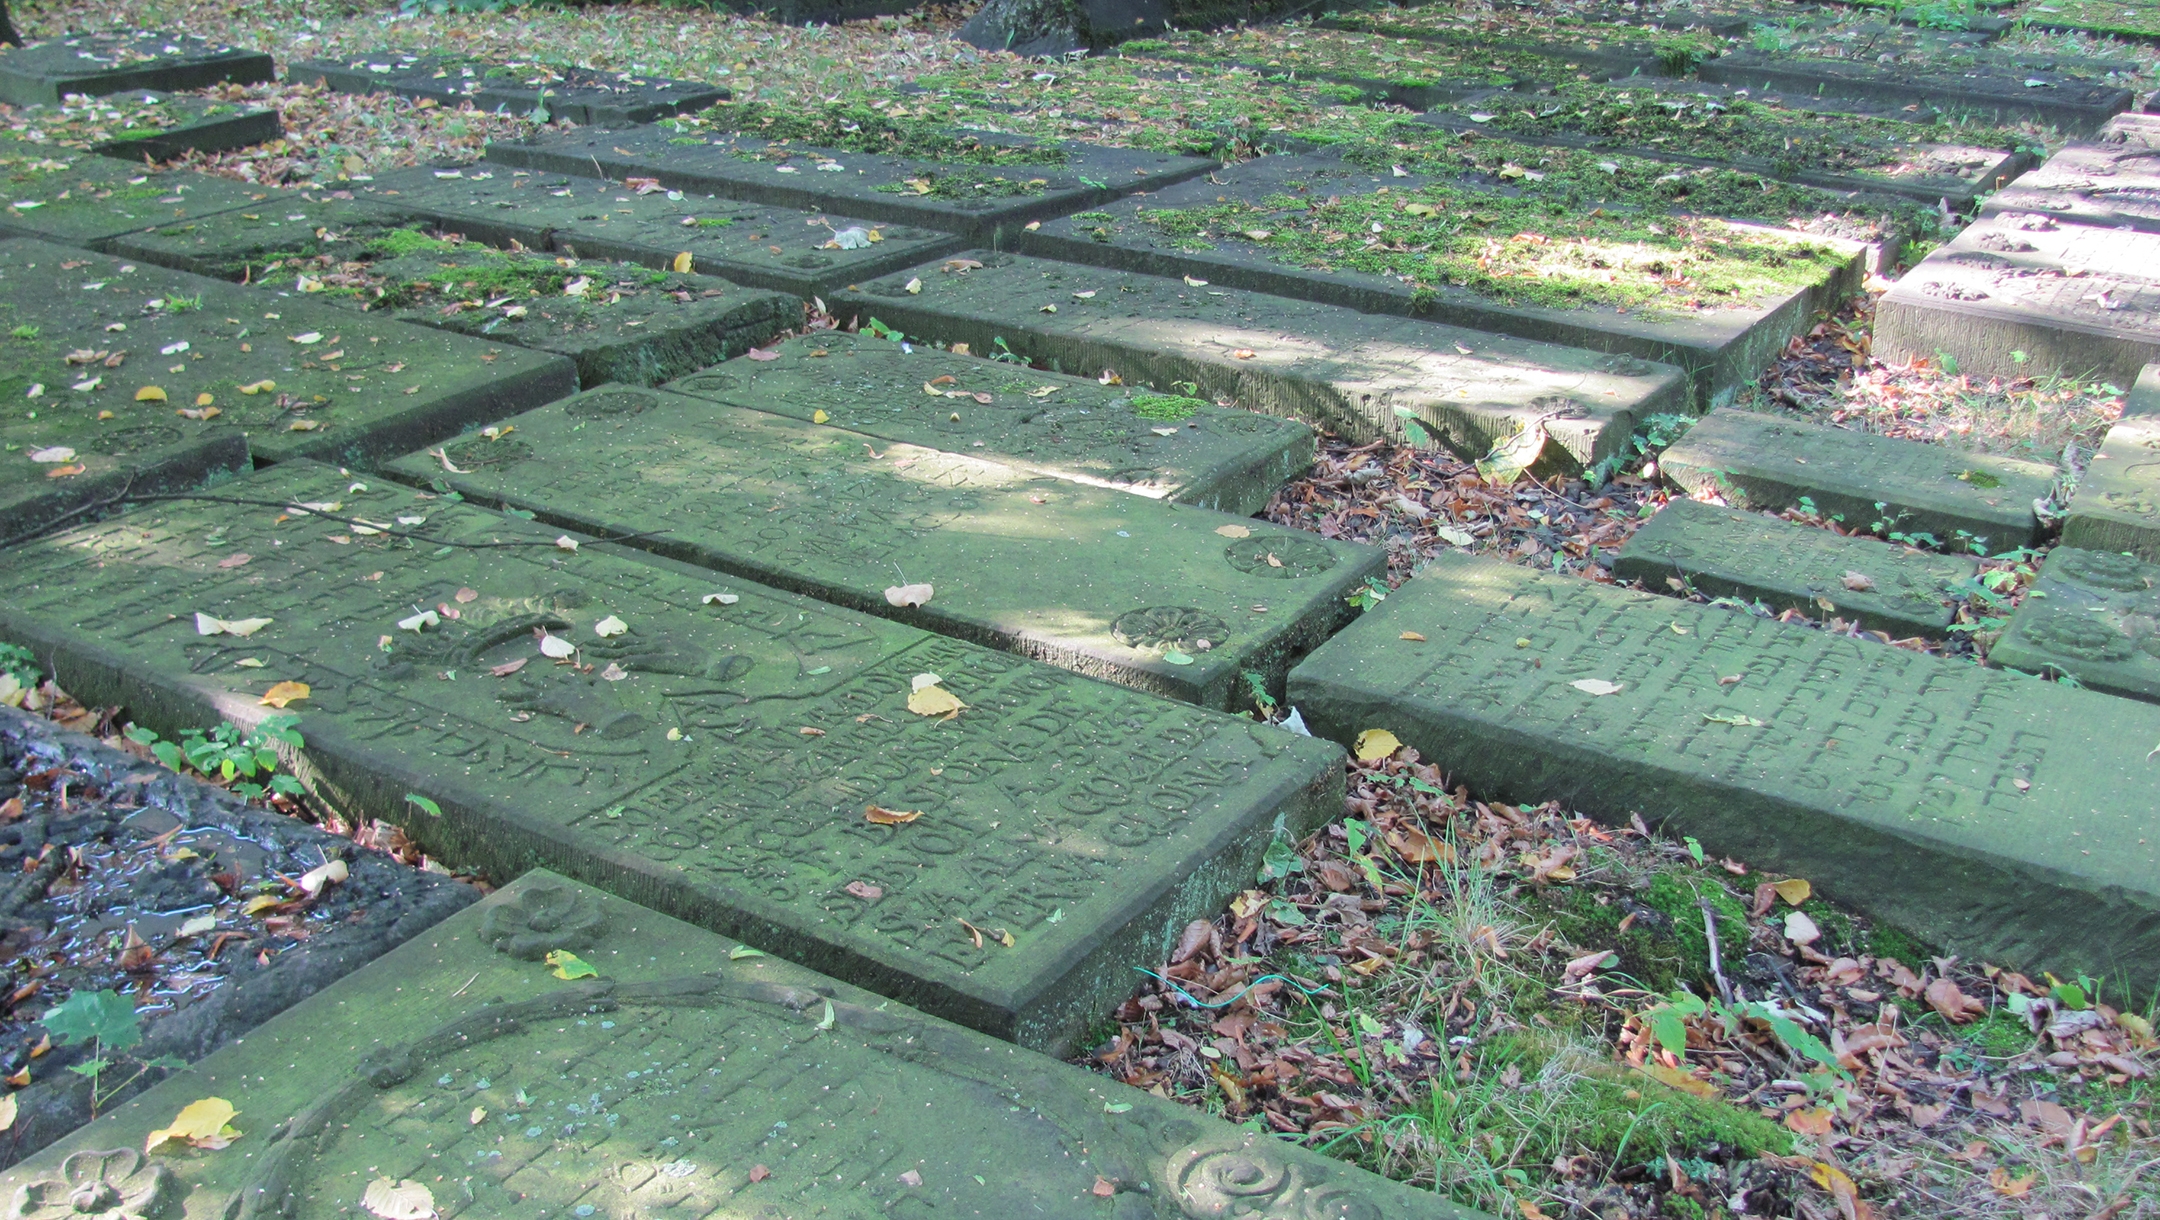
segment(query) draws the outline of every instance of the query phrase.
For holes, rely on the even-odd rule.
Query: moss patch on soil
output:
[[[722,102],[697,113],[661,120],[660,126],[680,133],[721,132],[754,136],[779,143],[799,142],[823,148],[862,153],[892,154],[933,161],[953,161],[983,165],[1052,165],[1064,163],[1067,154],[1057,147],[993,142],[911,113],[904,109],[855,99],[808,107],[745,100]]]

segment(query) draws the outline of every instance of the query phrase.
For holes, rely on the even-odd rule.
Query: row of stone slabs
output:
[[[343,61],[307,61],[288,65],[287,76],[291,83],[317,85],[348,94],[390,93],[400,97],[431,100],[454,108],[469,103],[482,110],[539,115],[584,126],[625,126],[701,109],[731,97],[727,89],[636,73],[606,72],[540,63],[493,63],[468,56],[422,55],[388,52]]]
[[[2150,164],[2160,152],[2160,116],[2124,115],[2111,120],[2093,142],[2070,145],[1987,202],[1982,219],[1923,260],[1885,294],[1878,306],[1873,354],[1887,360],[1954,358],[1960,371],[1979,376],[2013,378],[2052,373],[2128,386],[2144,364],[2160,358],[2160,179]]]
[[[360,1214],[457,1217],[820,1216],[855,1218],[950,1215],[1143,1220],[1265,1215],[1320,1220],[1473,1220],[1443,1199],[961,1028],[775,957],[742,957],[735,942],[612,895],[536,870],[0,1178],[28,1214],[75,1214],[74,1199],[107,1199],[127,1215],[280,1215],[303,1219]],[[238,1109],[232,1146],[200,1152],[175,1141],[141,1151],[181,1108],[213,1096]],[[537,958],[557,947],[576,952],[599,977],[561,982]],[[396,1190],[408,1203],[396,1211],[382,1197]]]
[[[187,91],[223,83],[258,84],[275,81],[275,66],[271,56],[190,35],[174,35],[151,31],[133,31],[114,34],[85,34],[55,38],[24,47],[0,49],[0,102],[15,105],[58,104],[71,94],[97,96],[136,90]]]

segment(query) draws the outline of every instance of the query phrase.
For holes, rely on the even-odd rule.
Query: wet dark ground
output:
[[[69,1068],[94,1057],[86,1042],[55,1045],[40,1020],[77,991],[113,990],[134,1000],[145,1041],[110,1063],[99,1080],[100,1111],[167,1074],[141,1065],[165,1055],[191,1063],[477,898],[474,888],[421,870],[142,759],[13,709],[0,708],[0,1018],[0,1073],[15,1090],[19,1118],[0,1138],[0,1165],[12,1164],[91,1117],[91,1082]],[[342,860],[344,879],[327,881],[317,869]]]

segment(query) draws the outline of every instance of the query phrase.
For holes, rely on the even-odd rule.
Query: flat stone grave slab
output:
[[[2148,981],[2160,975],[2160,809],[2150,799],[2160,709],[1788,623],[1446,553],[1292,671],[1288,694],[1317,734],[1346,741],[1367,728],[1384,728],[1484,799],[1561,802],[1595,817],[1625,821],[1632,815],[1761,866],[1821,879],[1826,895],[1966,953],[2027,970],[2047,960]]]
[[[15,358],[0,385],[0,399],[20,403],[33,385],[43,387],[26,408],[39,418],[15,422],[27,444],[70,446],[93,472],[92,454],[150,451],[221,428],[238,427],[255,457],[275,461],[310,455],[358,466],[458,434],[458,430],[575,392],[575,369],[565,358],[353,313],[298,297],[284,298],[206,278],[35,241],[0,241],[0,301],[15,328],[0,344]]]
[[[398,477],[488,505],[534,512],[543,522],[595,535],[666,534],[634,544],[683,561],[1054,664],[1094,677],[1228,712],[1250,700],[1247,674],[1276,690],[1291,663],[1352,617],[1348,595],[1385,572],[1385,552],[1223,514],[1055,479],[973,456],[894,442],[874,444],[867,434],[685,396],[610,386],[514,418],[518,447],[479,435],[388,466]],[[934,590],[925,601],[891,593],[913,584]]]
[[[94,96],[134,90],[186,91],[228,82],[243,84],[269,83],[276,78],[272,56],[193,36],[143,31],[58,37],[23,47],[0,49],[0,102],[17,105],[60,103],[69,93]]]
[[[558,132],[488,145],[489,163],[540,172],[601,177],[617,181],[646,177],[666,188],[781,207],[875,216],[963,235],[976,242],[1019,231],[1028,222],[1104,203],[1133,192],[1155,190],[1217,168],[1220,162],[1145,151],[1081,145],[987,145],[998,164],[965,161],[956,141],[953,162],[829,150],[693,126],[687,118],[635,130]]]
[[[0,1023],[15,1056],[40,1040],[39,1018],[71,995],[108,989],[130,995],[146,979],[156,984],[137,1009],[144,1041],[129,1052],[143,1062],[165,1056],[194,1062],[478,898],[477,890],[335,836],[22,711],[0,708],[0,781],[24,807],[0,852],[12,878],[6,917],[11,947],[34,938],[34,949],[10,948],[10,964],[36,962],[42,987]],[[93,1118],[89,1081],[68,1069],[94,1058],[96,1044],[79,1039],[38,1056],[30,1084],[11,1093],[19,1110],[3,1160],[12,1164]],[[155,1069],[128,1088],[117,1071],[99,1080],[104,1109],[165,1077]],[[131,973],[110,950],[108,938],[132,935],[148,948],[148,964]],[[290,882],[334,860],[343,860],[347,874],[310,895]],[[258,893],[273,899],[266,908],[244,909]]]
[[[802,323],[804,303],[793,295],[742,287],[712,276],[651,270],[634,265],[492,250],[471,245],[444,243],[440,249],[374,262],[359,270],[325,277],[320,295],[324,303],[389,319],[562,355],[575,363],[580,383],[588,387],[611,381],[651,386],[739,355]]]
[[[123,704],[151,727],[260,718],[259,693],[274,679],[309,683],[304,774],[336,806],[400,821],[431,855],[502,878],[536,863],[573,871],[714,928],[739,930],[767,951],[875,985],[881,993],[1026,1045],[1063,1049],[1130,993],[1133,968],[1159,962],[1182,928],[1250,885],[1273,834],[1300,837],[1341,810],[1341,754],[1332,745],[671,561],[559,546],[563,531],[366,480],[310,463],[288,463],[228,490],[272,505],[337,504],[359,527],[268,507],[178,504],[0,553],[0,631],[58,665],[78,699]],[[965,706],[954,716],[911,712],[920,674]],[[249,636],[202,636],[192,611],[226,622],[271,619]],[[238,569],[217,566],[237,550],[255,557]]]
[[[197,95],[133,91],[97,97],[74,95],[58,105],[26,107],[7,118],[8,135],[24,142],[94,152],[131,161],[164,161],[192,151],[217,152],[276,139],[283,133],[278,111],[243,103],[217,101]]]
[[[1160,277],[979,250],[886,277],[831,299],[838,315],[993,354],[1005,351],[1084,377],[1115,369],[1126,381],[1163,387],[1190,382],[1202,397],[1226,399],[1361,438],[1401,434],[1408,419],[1457,452],[1475,457],[1533,427],[1545,432],[1544,458],[1563,465],[1592,463],[1623,442],[1637,422],[1649,414],[1685,410],[1689,400],[1688,376],[1670,365],[1408,319],[1379,317],[1356,309]]]
[[[550,230],[544,224],[509,214],[475,218],[439,210],[402,207],[394,200],[341,200],[310,195],[279,194],[212,215],[181,220],[110,239],[103,247],[112,253],[202,275],[253,283],[279,277],[288,284],[303,271],[317,277],[346,263],[366,263],[433,246],[427,239],[455,235],[492,246],[546,249]]]
[[[2054,470],[2039,463],[1962,452],[1941,446],[1722,408],[1705,417],[1659,459],[1664,474],[1692,494],[1715,492],[1736,508],[1770,511],[1809,506],[1851,528],[1868,529],[1882,522],[1882,531],[1958,552],[1998,553],[2033,542],[2039,526],[2032,505],[2052,490]]]
[[[1045,223],[1016,242],[1024,253],[1213,283],[1653,360],[1688,369],[1703,400],[1716,400],[1756,377],[1794,333],[1858,285],[1866,252],[1861,244],[1724,221],[1604,209],[1569,211],[1517,193],[1416,175],[1402,177],[1322,155],[1260,158],[1196,180]],[[1463,218],[1488,211],[1487,228]],[[1535,223],[1537,241],[1515,237]]]
[[[2010,378],[2057,374],[2074,379],[2129,385],[2144,365],[2160,356],[2160,235],[2065,224],[2042,214],[2009,214],[1981,220],[1932,253],[1892,286],[1877,305],[1872,354],[1887,362],[1954,356],[1959,371],[1973,376]]]
[[[237,1212],[316,1218],[368,1214],[361,1201],[392,1189],[421,1204],[403,1215],[481,1216],[825,1216],[851,1218],[941,1214],[1130,1220],[1174,1214],[1472,1220],[1441,1198],[1030,1051],[1017,1049],[772,956],[742,956],[736,943],[607,894],[537,870],[213,1057],[0,1179],[31,1205],[104,1186],[140,1215],[151,1201],[194,1217]],[[238,1109],[230,1155],[142,1148],[181,1108],[213,1096]],[[572,952],[595,976],[564,982],[540,958],[548,951]]]
[[[1418,118],[1451,130],[1502,134],[1513,139],[1570,148],[1615,150],[1639,157],[1732,169],[1835,190],[1889,192],[1965,210],[1977,196],[2001,187],[2033,163],[2027,154],[1970,143],[1942,143],[1941,128],[1895,116],[1860,115],[1778,105],[1707,83],[1643,77],[1611,82],[1570,82],[1530,95],[1496,90],[1454,102]]]
[[[842,331],[828,331],[785,341],[770,349],[771,360],[739,360],[671,382],[663,389],[808,421],[825,421],[871,437],[968,455],[1037,474],[1245,516],[1259,514],[1277,489],[1309,468],[1315,451],[1314,432],[1302,423],[1176,394],[1155,394],[949,351]]]
[[[387,51],[339,60],[315,60],[289,65],[287,76],[292,83],[321,85],[346,94],[390,93],[406,98],[429,99],[454,107],[467,102],[482,110],[527,114],[541,111],[553,120],[588,126],[626,126],[709,106],[730,96],[725,88],[634,73],[597,71],[570,65],[539,62],[491,62],[467,56],[414,54]]]
[[[253,191],[233,180],[185,171],[159,172],[96,155],[11,140],[0,140],[0,187],[7,199],[0,207],[0,236],[36,237],[95,248],[119,235],[257,204],[268,195],[266,190]]]
[[[694,269],[745,285],[791,292],[806,299],[956,250],[962,239],[932,229],[606,182],[590,177],[484,168],[402,171],[381,175],[358,193],[362,199],[405,213],[419,212],[436,218],[439,227],[503,245],[487,234],[503,224],[544,229],[551,247],[570,256],[630,261],[670,269],[680,254],[690,253]]]
[[[2064,545],[2097,551],[2129,552],[2146,561],[2160,563],[2160,366],[2148,366],[2140,375],[2123,418],[2112,426],[2098,450],[2091,456],[2072,499],[2062,533]]]
[[[1955,617],[1944,590],[1976,575],[1977,561],[1966,557],[1933,554],[1861,537],[1839,536],[1826,530],[1682,498],[1671,501],[1623,546],[1612,567],[1616,578],[1640,582],[1655,592],[1691,588],[1714,597],[1735,597],[1781,609],[1800,609],[1812,617],[1834,615],[1898,637],[1941,637]]]
[[[2040,213],[2065,221],[2111,229],[2126,228],[2148,233],[2160,232],[2160,115],[2122,114],[2109,121],[2090,141],[2069,143],[2043,163],[1989,198],[1983,206],[1983,215]]]
[[[2066,545],[2050,550],[2036,582],[1987,656],[1992,664],[2031,673],[2069,676],[2085,688],[2160,703],[2160,566],[2118,552],[2092,551]]]
[[[1907,64],[1884,66],[1839,60],[1790,58],[1753,51],[1739,51],[1704,61],[1695,70],[1701,79],[1715,83],[1851,97],[1901,105],[1923,105],[1947,114],[1962,114],[1990,122],[2036,121],[2057,125],[2073,133],[2094,130],[2133,103],[2130,91],[2119,85],[2065,74],[2036,71],[1934,70]]]

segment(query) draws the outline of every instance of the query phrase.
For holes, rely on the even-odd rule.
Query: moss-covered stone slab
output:
[[[607,182],[591,177],[474,167],[465,169],[402,171],[381,175],[359,193],[363,199],[405,214],[418,212],[435,218],[435,226],[501,245],[508,243],[488,235],[509,224],[544,230],[551,247],[573,257],[613,259],[668,269],[686,252],[694,269],[750,286],[788,291],[806,299],[956,250],[962,239],[933,229]]]
[[[558,174],[653,179],[666,188],[775,206],[873,216],[960,234],[978,242],[1019,231],[1028,222],[1100,204],[1133,192],[1156,190],[1217,168],[1219,162],[1140,150],[1080,145],[1000,144],[989,162],[839,151],[691,127],[655,126],[628,131],[567,131],[490,144],[486,159],[495,165]]]
[[[467,102],[482,110],[520,114],[541,113],[553,120],[585,125],[626,126],[708,106],[730,96],[724,88],[630,72],[602,72],[566,64],[539,62],[492,62],[468,56],[381,52],[337,60],[316,60],[290,65],[287,78],[294,83],[315,84],[349,94],[389,93],[406,98],[428,99],[454,107]]]
[[[831,299],[840,316],[993,354],[1006,351],[1082,377],[1114,369],[1123,380],[1167,389],[1183,381],[1207,396],[1318,424],[1350,437],[1401,436],[1408,422],[1458,452],[1474,457],[1535,427],[1546,436],[1545,455],[1562,464],[1593,462],[1619,446],[1644,416],[1686,409],[1690,391],[1686,374],[1670,365],[1402,318],[1380,317],[1351,308],[1155,276],[979,250],[891,275]]]
[[[1128,271],[1185,277],[1378,313],[1389,313],[1678,365],[1693,374],[1700,397],[1715,402],[1752,378],[1816,315],[1856,287],[1867,255],[1863,245],[1765,227],[1623,208],[1574,211],[1503,190],[1359,166],[1330,156],[1262,158],[1147,195],[1047,222],[1018,240],[1021,251]],[[1463,219],[1483,211],[1485,226]]]
[[[266,190],[252,190],[233,180],[185,171],[159,172],[93,154],[10,140],[0,142],[0,235],[42,238],[69,244],[97,247],[120,235],[258,204],[269,195]]]
[[[2160,235],[2060,222],[2045,214],[2005,214],[1979,221],[1936,250],[1891,287],[1877,305],[1872,352],[1886,362],[1951,356],[1960,372],[1983,377],[2051,375],[2129,386],[2144,365],[2160,356]]]
[[[2129,552],[2149,562],[2160,563],[2160,409],[2160,366],[2147,366],[2131,393],[2129,409],[2089,460],[2072,499],[2063,532],[2064,545],[2098,551]]]
[[[2123,114],[2110,121],[2090,141],[2073,142],[1993,196],[1984,204],[1983,215],[2034,213],[2110,229],[2124,228],[2160,233],[2160,149],[2160,115]]]
[[[514,418],[515,448],[481,434],[389,465],[401,478],[489,505],[532,512],[547,523],[596,535],[642,535],[634,545],[715,570],[1030,657],[1108,681],[1226,711],[1250,704],[1254,686],[1278,691],[1288,666],[1355,614],[1346,598],[1386,572],[1384,551],[1213,512],[1055,479],[975,456],[874,439],[863,433],[685,396],[610,386]],[[890,591],[915,584],[935,590],[897,605]],[[965,397],[958,410],[982,409]]]
[[[455,236],[494,246],[546,249],[550,232],[543,219],[511,215],[467,216],[453,210],[403,207],[395,197],[378,202],[372,198],[349,200],[278,194],[209,216],[181,220],[113,238],[103,245],[109,252],[197,274],[253,283],[276,278],[288,284],[303,270],[317,277],[346,263],[368,263],[434,247],[433,240]]]
[[[1460,555],[1445,555],[1293,670],[1288,693],[1316,733],[1346,741],[1367,728],[1384,728],[1487,800],[1551,801],[1623,823],[1632,815],[1701,840],[1706,850],[1815,879],[1820,892],[1968,954],[2030,970],[2047,961],[2121,974],[2143,986],[2160,977],[2160,808],[2151,799],[2160,708],[1791,624]]]
[[[13,357],[0,379],[0,401],[15,402],[81,453],[136,452],[149,443],[167,444],[216,426],[241,428],[255,457],[276,461],[309,455],[361,466],[574,392],[575,369],[561,357],[365,316],[297,297],[283,298],[219,281],[41,242],[0,241],[0,347]]]
[[[1,553],[0,633],[33,646],[84,699],[121,703],[160,732],[221,715],[252,724],[269,680],[307,681],[302,772],[334,806],[399,820],[435,856],[503,878],[537,863],[560,869],[1027,1046],[1065,1047],[1130,992],[1133,968],[1158,962],[1184,926],[1250,885],[1272,834],[1300,836],[1340,811],[1342,768],[1334,746],[697,568],[557,543],[564,531],[362,479],[311,463],[283,463],[227,490],[271,506],[174,505]],[[410,545],[275,507],[326,502],[355,519],[420,535]],[[926,672],[966,707],[947,717],[909,711],[914,681]],[[194,615],[272,621],[247,636],[201,636]],[[549,637],[575,648],[560,664],[541,650]],[[902,825],[870,823],[871,805],[900,813]],[[509,455],[526,443],[520,431],[492,443]],[[255,557],[242,568],[217,566],[236,550]]]
[[[59,37],[23,47],[0,48],[0,102],[16,105],[60,103],[69,93],[94,96],[134,90],[185,91],[228,82],[240,84],[264,84],[276,79],[272,56],[193,36],[144,31]]]
[[[1941,637],[1954,618],[1947,589],[1975,576],[1977,561],[1964,557],[1934,554],[1861,537],[1845,536],[1759,514],[1676,498],[1630,539],[1614,559],[1613,574],[1660,592],[1693,589],[1715,597],[1737,597],[1779,609],[1798,609],[1813,617],[1831,614],[1898,637]]]
[[[1337,1220],[1473,1220],[1439,1197],[1030,1051],[1019,1050],[779,958],[740,955],[737,942],[537,869],[1,1178],[0,1187],[31,1205],[104,1186],[141,1215],[369,1215],[361,1200],[400,1183],[428,1201],[405,1216],[822,1216],[851,1218],[942,1214],[1077,1220],[1260,1215]],[[209,1096],[238,1109],[236,1142],[217,1153],[141,1149],[181,1108]],[[555,949],[574,954],[594,975],[564,982],[540,958]]]
[[[1310,467],[1315,449],[1314,432],[1302,423],[1174,394],[1159,394],[869,335],[834,330],[791,339],[772,348],[773,360],[738,360],[669,383],[670,391],[848,429],[878,439],[959,453],[1042,475],[1245,516],[1260,513],[1278,488]]]
[[[2085,550],[2065,544],[2050,551],[2035,583],[1988,654],[1989,663],[2026,672],[2052,676],[2066,675],[2085,688],[2160,703],[2160,566],[2119,552]]]
[[[1908,65],[1883,66],[1846,60],[1789,58],[1765,52],[1743,51],[1704,61],[1696,69],[1701,79],[1715,83],[1851,98],[1901,105],[1923,105],[1992,122],[2039,121],[2077,132],[2091,131],[2133,105],[2129,89],[2106,81],[2043,71],[1936,70]]]
[[[1959,552],[1997,553],[2033,542],[2038,528],[2033,503],[2048,496],[2054,483],[2054,469],[2038,463],[1963,452],[1935,445],[1727,409],[1710,413],[1659,459],[1665,475],[1693,494],[1717,494],[1736,507],[1760,511],[1810,507],[1854,529],[1869,529]]]
[[[133,91],[100,97],[72,96],[60,104],[24,107],[6,119],[7,135],[26,143],[56,145],[65,149],[90,151],[131,161],[163,161],[192,151],[213,152],[238,148],[278,138],[283,132],[277,111],[248,104],[213,100],[199,95]]]

